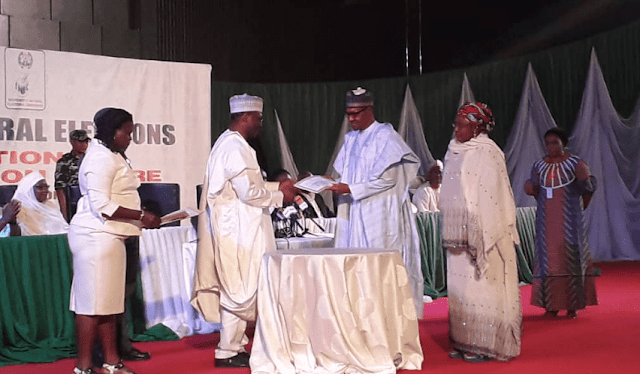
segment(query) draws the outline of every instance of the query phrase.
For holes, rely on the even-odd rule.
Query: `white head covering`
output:
[[[65,234],[68,230],[69,226],[62,215],[59,209],[53,201],[47,200],[44,202],[39,202],[36,197],[33,187],[42,180],[45,179],[39,172],[32,172],[22,178],[12,198],[21,202],[21,209],[17,216],[17,221],[23,236]]]
[[[253,96],[246,94],[232,96],[229,100],[230,109],[230,113],[255,112],[253,111],[262,112],[263,110],[263,99],[257,96]]]

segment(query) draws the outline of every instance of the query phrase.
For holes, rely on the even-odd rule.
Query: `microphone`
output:
[[[305,197],[297,194],[294,198],[294,204],[302,213],[304,217],[310,219],[322,232],[326,232],[324,228],[313,219],[318,217],[313,209],[308,203]]]
[[[306,199],[302,196],[297,194],[294,198],[294,203],[300,211],[301,211],[305,218],[315,218],[318,216],[317,215],[313,209],[308,203]]]
[[[272,216],[273,220],[279,220],[281,221],[286,219],[283,213],[280,209],[276,209],[272,212]]]
[[[304,235],[305,231],[305,227],[299,222],[298,208],[296,204],[295,204],[284,207],[283,214],[287,219],[289,223],[293,236],[300,236]],[[300,231],[297,230],[296,227],[300,229]]]
[[[285,217],[289,219],[297,219],[297,208],[292,205],[290,205],[285,207],[282,213],[284,216]]]
[[[275,209],[271,216],[272,216],[272,222],[274,225],[275,234],[276,238],[286,238],[303,235],[305,230],[299,221],[299,215],[297,207],[294,205],[290,205],[283,208]],[[301,233],[298,233],[299,229]]]

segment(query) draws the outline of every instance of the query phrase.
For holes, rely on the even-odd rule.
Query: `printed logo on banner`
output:
[[[6,108],[12,109],[44,110],[46,105],[45,96],[45,55],[43,51],[33,51],[7,48],[5,51],[5,83],[6,97],[5,104]]]

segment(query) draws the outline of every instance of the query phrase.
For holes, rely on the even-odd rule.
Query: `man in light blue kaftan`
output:
[[[390,124],[377,122],[374,117],[372,96],[368,91],[359,88],[346,93],[346,114],[353,130],[345,135],[344,145],[337,156],[333,166],[339,176],[338,183],[330,188],[338,197],[338,208],[335,246],[345,248],[378,248],[395,249],[401,252],[407,271],[416,306],[416,311],[419,319],[423,314],[423,280],[421,268],[419,242],[414,215],[410,208],[409,182],[415,178],[421,162]]]

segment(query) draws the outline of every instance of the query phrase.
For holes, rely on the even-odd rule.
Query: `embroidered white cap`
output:
[[[263,110],[263,99],[257,96],[253,96],[246,94],[232,96],[229,100],[230,109],[230,113],[253,112],[253,111],[262,112]]]

